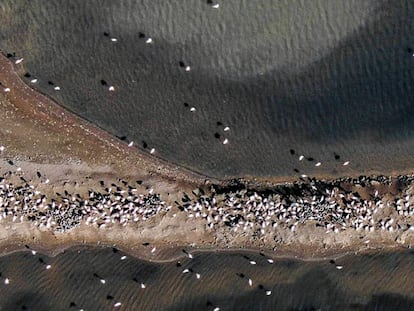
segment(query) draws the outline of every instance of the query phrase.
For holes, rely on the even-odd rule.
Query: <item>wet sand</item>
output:
[[[143,259],[156,260],[166,260],[177,255],[182,246],[206,250],[227,249],[237,250],[244,249],[262,250],[274,256],[296,256],[302,258],[325,258],[346,253],[387,248],[410,247],[414,242],[414,231],[378,232],[358,232],[354,230],[347,230],[336,235],[326,233],[326,229],[316,227],[312,224],[305,224],[295,232],[280,228],[272,239],[253,239],[242,234],[234,234],[225,228],[210,231],[201,219],[190,219],[180,213],[175,201],[179,200],[184,192],[189,193],[200,186],[206,189],[212,184],[222,187],[230,186],[232,181],[219,180],[192,172],[144,152],[121,141],[64,109],[45,96],[33,90],[22,81],[9,60],[0,56],[0,75],[1,89],[10,88],[10,93],[0,92],[0,121],[2,125],[0,131],[0,144],[6,147],[0,155],[2,161],[0,167],[2,173],[20,167],[26,179],[37,188],[49,195],[65,189],[87,194],[88,190],[98,188],[100,179],[106,183],[119,182],[120,178],[130,181],[143,180],[143,184],[137,187],[140,192],[152,188],[168,204],[172,206],[171,212],[157,216],[147,221],[125,227],[114,225],[110,228],[100,229],[82,224],[64,233],[34,227],[32,223],[21,223],[3,222],[0,231],[0,248],[3,254],[23,248],[26,244],[52,254],[56,254],[71,246],[83,244],[90,245],[116,246]],[[278,183],[292,182],[295,177],[287,177],[283,180],[259,179],[251,178],[243,180],[246,185],[260,189],[270,188]],[[51,181],[46,185],[35,178],[38,170]],[[157,249],[154,253],[142,243],[148,243]],[[408,168],[403,172],[394,172],[395,175],[414,172]],[[16,70],[21,74],[25,73],[23,67],[19,64]],[[313,176],[317,178],[335,178],[339,176]],[[15,162],[12,167],[6,161],[11,159]],[[350,176],[358,176],[358,172],[352,171]],[[392,196],[394,189],[390,188],[386,189]]]

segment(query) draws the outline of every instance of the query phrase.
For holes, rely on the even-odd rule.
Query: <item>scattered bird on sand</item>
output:
[[[153,43],[153,39],[152,38],[148,38],[145,42],[148,44],[149,44]]]
[[[150,154],[154,154],[155,152],[155,148],[153,148],[150,150]]]
[[[271,290],[267,290],[266,293],[267,296],[270,296],[272,292]]]
[[[343,266],[339,265],[338,266],[337,264],[336,269],[341,270],[343,269]]]
[[[229,131],[230,131],[230,127],[226,126],[223,131],[226,131],[224,132]]]
[[[304,158],[304,156],[302,155],[299,156],[299,161],[302,161]]]
[[[147,286],[143,283],[140,284],[142,285],[140,285],[142,289],[145,289],[146,287]]]
[[[121,302],[116,302],[114,305],[114,307],[120,307],[122,305]]]
[[[59,86],[55,86],[54,89],[55,91],[59,91],[61,88]]]
[[[112,92],[115,91],[115,87],[113,86],[109,86],[108,90]]]
[[[10,92],[10,87],[9,89],[8,87],[4,89],[4,92],[7,92],[5,93]]]
[[[201,278],[201,275],[198,273],[196,273],[196,278],[199,279]]]
[[[123,256],[119,259],[124,260],[128,257],[124,255],[125,256]]]
[[[223,144],[225,145],[229,143],[227,142],[229,142],[227,138],[225,140],[224,138]]]
[[[37,83],[38,79],[33,79],[30,81],[32,84]]]
[[[349,165],[350,161],[347,161],[342,164],[345,166]]]
[[[252,260],[250,262],[251,265],[256,265],[256,261]]]
[[[48,270],[52,267],[51,266],[50,264],[46,266],[47,271]]]
[[[273,264],[274,262],[274,260],[269,258],[268,260],[267,258],[268,263]]]
[[[112,42],[117,42],[118,41],[116,37],[115,39],[114,37],[110,39]]]
[[[4,283],[4,284],[8,285],[10,282],[9,278],[5,278]]]
[[[252,279],[249,278],[248,281],[249,286],[252,286],[253,284]]]
[[[316,167],[321,166],[321,162],[317,162],[315,165]]]
[[[16,64],[22,63],[24,59],[22,58],[18,59],[15,61],[15,65]]]
[[[3,152],[5,149],[6,148],[2,145],[0,145],[0,152]]]
[[[190,110],[191,112],[195,112],[196,110],[196,108],[195,107],[191,107]]]
[[[128,145],[128,147],[132,147],[134,143],[132,140]]]
[[[190,66],[186,66],[185,69],[186,73],[187,72],[191,71],[191,67]]]

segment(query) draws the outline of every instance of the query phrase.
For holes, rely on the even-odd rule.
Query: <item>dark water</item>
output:
[[[25,58],[24,68],[39,79],[37,88],[55,98],[58,102],[116,135],[125,136],[139,145],[143,139],[150,147],[155,147],[158,156],[209,175],[290,175],[297,166],[301,174],[363,172],[371,170],[387,171],[412,167],[414,146],[414,106],[413,102],[414,58],[411,51],[414,47],[414,2],[409,0],[391,1],[357,0],[287,0],[269,1],[225,0],[216,11],[203,0],[170,1],[158,0],[125,1],[84,0],[2,0],[0,4],[0,48]],[[312,163],[297,163],[297,156],[302,153],[324,163],[316,169]],[[102,78],[117,88],[113,94],[99,83]],[[140,31],[155,42],[149,45],[139,36]],[[180,60],[192,67],[191,72],[186,72],[179,65]],[[63,89],[56,93],[48,83],[49,79]],[[351,166],[343,167],[341,163],[351,159]],[[334,151],[342,156],[339,162],[334,159]],[[230,140],[226,147],[221,143],[225,137]],[[192,105],[198,109],[194,114],[188,110]],[[118,39],[115,44],[104,32]],[[290,148],[297,150],[297,155],[291,157]],[[230,132],[223,133],[223,126],[231,127]]]
[[[338,259],[334,265],[328,261],[306,262],[291,259],[275,260],[274,264],[269,264],[265,258],[257,253],[212,253],[194,254],[194,259],[180,258],[181,266],[177,268],[177,261],[161,263],[153,263],[129,257],[121,261],[122,252],[113,253],[112,249],[83,248],[69,250],[53,258],[40,254],[33,255],[29,252],[19,252],[0,258],[1,281],[0,286],[0,310],[112,310],[116,302],[122,302],[120,310],[213,310],[216,306],[223,310],[414,310],[414,253],[410,251],[391,253],[351,256]],[[183,274],[183,269],[190,269],[194,272]],[[3,285],[6,277],[10,280],[9,285]],[[258,263],[252,266],[248,260],[254,260]],[[266,290],[272,290],[271,296],[266,296]],[[335,265],[343,265],[343,270],[338,270]],[[99,278],[105,279],[106,283],[101,285]],[[46,264],[51,264],[51,269],[45,269]],[[195,273],[201,274],[200,280],[196,278]],[[251,287],[248,283],[249,277],[253,282]],[[141,288],[141,283],[145,284],[146,288]]]
[[[23,67],[40,81],[35,87],[54,98],[61,104],[112,133],[156,148],[158,156],[209,175],[290,175],[296,166],[305,175],[316,172],[337,173],[376,170],[384,171],[412,167],[414,147],[414,56],[414,2],[409,0],[390,1],[364,0],[287,0],[269,1],[225,0],[216,11],[204,1],[125,0],[121,1],[99,0],[0,0],[0,48],[25,59]],[[270,266],[261,255],[249,255],[259,263],[253,266],[240,254],[209,253],[182,260],[182,267],[177,267],[176,262],[156,264],[129,257],[122,262],[119,254],[106,249],[83,249],[80,253],[73,249],[54,258],[22,252],[0,258],[0,310],[111,310],[116,301],[122,302],[121,310],[212,310],[217,306],[224,310],[414,310],[414,255],[410,252],[345,257],[337,262],[345,267],[340,271],[327,261],[310,263],[283,259]],[[297,164],[297,154],[304,154],[324,163],[319,169],[309,162]],[[100,83],[101,78],[117,88],[112,94]],[[139,35],[140,31],[155,42],[149,46]],[[179,65],[180,60],[191,66],[191,72],[185,72]],[[97,273],[108,282],[103,286],[93,274]],[[61,86],[61,92],[55,92],[49,81]],[[104,35],[104,31],[119,40],[115,43]],[[192,268],[195,273],[181,274],[184,268]],[[349,168],[341,165],[344,160],[352,160]],[[339,162],[334,159],[334,151],[342,156]],[[223,133],[223,126],[230,126],[230,132]],[[225,146],[221,143],[225,137],[231,142]],[[10,285],[4,285],[4,277],[10,278]],[[194,114],[188,110],[193,105],[197,110]],[[290,155],[289,148],[296,151],[295,157]],[[272,296],[265,296],[266,290],[272,290]],[[196,272],[201,274],[200,281],[194,276]],[[52,269],[46,270],[45,265],[51,263]],[[249,276],[254,286],[247,285]]]

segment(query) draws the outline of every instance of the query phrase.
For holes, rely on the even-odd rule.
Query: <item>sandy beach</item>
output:
[[[0,250],[4,254],[29,246],[53,255],[73,245],[89,245],[114,246],[139,257],[150,260],[164,260],[179,255],[182,247],[203,250],[229,249],[233,250],[244,249],[260,250],[271,256],[295,256],[306,259],[331,257],[347,253],[389,248],[410,247],[414,242],[414,232],[406,225],[398,225],[394,231],[372,231],[347,229],[336,233],[327,233],[326,228],[315,226],[315,222],[307,222],[298,226],[295,231],[282,227],[276,228],[272,233],[255,238],[242,232],[236,232],[225,226],[209,228],[203,219],[191,218],[179,208],[184,192],[196,203],[198,197],[192,192],[202,189],[206,196],[214,189],[225,189],[234,185],[235,181],[217,179],[201,175],[167,162],[158,157],[135,147],[128,147],[128,143],[122,141],[66,110],[45,96],[33,90],[20,79],[19,74],[24,74],[24,65],[14,66],[3,54],[0,58],[0,124],[0,144],[5,148],[0,154],[0,176],[6,176],[17,187],[24,180],[49,198],[59,200],[57,193],[67,192],[87,198],[89,191],[102,191],[101,181],[106,185],[117,184],[122,180],[134,185],[137,193],[155,192],[170,209],[168,212],[158,214],[149,219],[122,226],[116,223],[104,228],[83,223],[67,231],[57,232],[50,228],[40,228],[29,221],[15,222],[7,219],[0,222]],[[372,183],[368,187],[350,186],[349,191],[358,192],[361,197],[369,198],[376,190],[380,192],[384,201],[390,202],[404,195],[414,194],[414,184],[400,185],[401,176],[413,173],[412,167],[403,172],[394,172],[390,177],[390,184]],[[260,191],[267,191],[296,182],[297,178],[289,176],[279,180],[247,178],[237,182],[245,187]],[[409,224],[414,221],[411,215],[400,215],[393,209],[385,209],[381,218],[386,219],[393,216],[397,223]],[[327,181],[341,182],[338,176],[313,176]],[[357,177],[358,173],[354,172],[346,177]]]

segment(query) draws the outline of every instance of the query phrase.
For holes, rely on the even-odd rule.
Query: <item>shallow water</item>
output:
[[[354,0],[290,0],[268,1],[225,0],[217,11],[202,1],[127,0],[116,2],[107,0],[1,0],[0,5],[0,49],[24,58],[22,74],[27,71],[40,80],[34,87],[56,99],[60,104],[116,135],[125,136],[142,148],[142,140],[156,149],[156,155],[203,173],[216,176],[240,175],[283,176],[292,174],[295,167],[307,175],[319,172],[341,174],[374,170],[385,171],[409,168],[414,164],[414,108],[413,99],[414,57],[414,2],[407,0],[394,1]],[[303,262],[292,259],[280,260],[271,265],[259,254],[204,253],[195,255],[194,260],[182,259],[180,268],[176,263],[152,263],[130,257],[121,262],[121,252],[93,248],[80,251],[73,249],[53,258],[28,252],[19,252],[0,258],[0,310],[110,310],[117,301],[122,302],[121,310],[211,310],[217,306],[224,310],[414,310],[414,263],[412,251],[344,257],[336,262],[344,267],[341,271],[328,261]],[[324,163],[316,169],[313,162],[296,162],[300,153]],[[154,39],[150,46],[139,35],[139,31]],[[101,79],[116,87],[116,92],[108,92]],[[191,72],[185,72],[179,65],[180,60],[191,66]],[[55,92],[48,81],[60,86],[62,91]],[[106,279],[106,285],[101,284],[94,273]],[[345,159],[352,162],[347,168],[340,165]],[[194,273],[182,274],[184,268],[192,268]],[[258,264],[250,265],[246,254]],[[230,144],[223,146],[223,139],[228,137]],[[3,284],[6,277],[11,279],[9,285]],[[230,132],[223,132],[224,126],[230,126]],[[266,296],[265,290],[272,290],[272,296]],[[253,286],[248,285],[248,278],[253,279]],[[334,152],[342,157],[335,161]],[[193,105],[197,112],[189,112]]]
[[[347,256],[339,259],[333,264],[327,260],[316,262],[305,262],[293,259],[280,259],[271,264],[267,263],[267,258],[257,253],[194,253],[194,260],[184,257],[179,260],[181,266],[177,267],[177,261],[161,263],[153,263],[128,256],[124,261],[120,259],[124,254],[120,252],[114,253],[111,248],[80,248],[68,250],[58,256],[50,258],[42,254],[32,255],[29,251],[19,252],[0,258],[0,269],[1,275],[0,310],[88,310],[110,310],[117,301],[122,303],[120,310],[211,310],[217,306],[225,310],[412,310],[414,306],[414,264],[412,251]],[[10,285],[3,285],[6,277],[10,280]],[[272,290],[271,296],[266,296],[266,290]],[[343,265],[343,270],[337,270],[336,265]],[[105,284],[100,284],[100,277],[106,280]],[[185,269],[193,269],[188,273],[181,273]],[[249,260],[256,260],[256,265],[250,264]],[[196,272],[201,275],[200,279],[196,279]],[[141,283],[145,283],[146,289],[141,288]],[[247,281],[252,278],[252,287]],[[50,269],[45,268],[47,264],[51,265]]]
[[[145,140],[149,148],[156,147],[156,155],[203,173],[220,177],[234,175],[284,176],[294,174],[293,169],[298,168],[301,174],[325,173],[342,174],[375,170],[383,172],[411,167],[414,163],[414,108],[413,99],[414,58],[410,49],[414,47],[414,3],[410,1],[337,0],[253,1],[225,0],[216,11],[204,1],[124,0],[117,4],[112,1],[4,0],[0,4],[0,48],[24,58],[24,68],[39,79],[38,89],[54,98],[62,105],[118,136],[125,136],[139,145]],[[317,169],[312,161],[297,162],[299,153],[323,162]],[[110,92],[100,82],[101,78],[115,86],[116,92]],[[179,60],[191,66],[191,72],[185,72],[179,65]],[[48,80],[62,87],[60,92],[54,91]],[[147,37],[153,37],[153,44],[144,44]],[[346,168],[341,165],[346,159],[352,164]],[[221,144],[225,137],[229,139],[229,145]],[[292,157],[288,149],[294,149],[297,153]],[[139,31],[146,35],[145,39],[139,38]],[[191,105],[197,108],[195,113],[190,112]],[[223,131],[224,125],[232,129],[228,132]],[[111,42],[109,37],[116,37],[119,41]],[[334,152],[342,157],[335,161]]]

